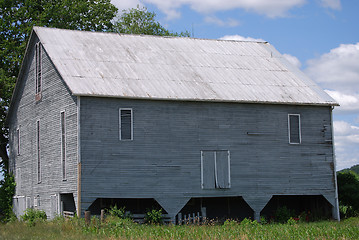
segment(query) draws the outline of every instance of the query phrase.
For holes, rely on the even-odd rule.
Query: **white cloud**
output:
[[[136,5],[142,6],[141,2],[138,0],[111,0],[111,3],[116,6],[119,10],[119,14],[122,10],[125,10],[131,8],[135,8],[138,6]]]
[[[344,121],[334,121],[334,130],[335,138],[334,136],[336,154],[337,158],[337,170],[342,170],[340,169],[348,168],[354,165],[359,164],[359,147],[358,149],[359,141],[359,127]]]
[[[237,9],[244,9],[247,11],[253,12],[273,18],[276,17],[282,17],[286,16],[288,11],[293,8],[301,6],[306,3],[306,0],[290,0],[292,1],[274,0],[270,1],[266,0],[165,0],[167,1],[159,0],[144,0],[141,2],[146,3],[153,4],[159,9],[167,15],[168,19],[178,18],[180,14],[178,10],[179,9],[184,6],[188,6],[192,9],[197,12],[206,14],[215,12],[222,11]]]
[[[333,126],[334,124],[334,131],[337,136],[346,136],[353,135],[359,137],[359,128],[358,126],[354,126],[349,123],[345,121],[334,121]],[[357,140],[355,141],[359,143],[359,141]]]
[[[324,54],[318,58],[307,61],[308,67],[306,73],[315,80],[319,83],[325,88],[332,89],[346,93],[351,93],[351,94],[359,92],[359,43],[354,44],[342,44],[337,48],[333,49],[328,53]]]
[[[226,27],[234,27],[239,25],[240,24],[239,21],[235,20],[236,19],[229,18],[225,21],[218,18],[214,16],[208,16],[204,18],[205,22],[214,24],[219,26]]]
[[[328,94],[338,101],[341,106],[335,109],[339,112],[343,111],[346,112],[350,111],[359,114],[359,43],[354,44],[342,44],[337,48],[333,49],[328,53],[324,54],[318,58],[307,61],[308,66],[305,71],[310,77],[324,88]]]
[[[334,10],[340,10],[341,8],[341,1],[339,0],[321,0],[320,2],[323,7],[330,8]]]
[[[261,42],[265,42],[265,40],[259,38],[259,39],[254,38],[250,37],[245,37],[238,35],[226,35],[222,37],[221,36],[220,40],[228,40],[245,41],[250,41]]]
[[[298,68],[302,67],[301,66],[301,63],[298,58],[289,54],[282,54],[283,57],[293,65],[297,67]]]
[[[324,90],[341,105],[337,109],[338,111],[343,112],[353,112],[359,111],[359,95],[352,95],[341,93],[343,92],[328,90]]]

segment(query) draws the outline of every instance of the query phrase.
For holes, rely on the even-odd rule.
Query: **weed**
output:
[[[163,222],[162,209],[158,210],[154,209],[151,210],[146,212],[145,217],[145,222],[151,224],[162,224]]]
[[[33,226],[38,222],[44,221],[47,219],[47,215],[46,214],[43,210],[39,210],[31,208],[27,208],[29,209],[26,209],[25,214],[21,216],[21,220],[27,223],[28,223],[29,226]]]
[[[123,218],[123,219],[127,217],[126,216],[125,207],[119,208],[118,208],[116,204],[115,206],[111,207],[108,211],[108,213],[109,215],[114,217]]]

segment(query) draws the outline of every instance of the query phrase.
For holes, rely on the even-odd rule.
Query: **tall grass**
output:
[[[109,216],[103,224],[98,219],[93,218],[90,224],[86,225],[83,219],[78,219],[66,220],[59,218],[56,220],[48,222],[40,222],[33,226],[20,222],[14,222],[0,225],[0,239],[359,239],[359,218],[352,218],[341,221],[343,222],[328,221],[309,223],[273,224],[267,224],[263,225],[249,221],[243,222],[240,224],[233,221],[227,222],[223,225],[210,224],[206,225],[184,225],[180,226],[172,225],[153,225],[137,224],[128,219],[122,219]]]

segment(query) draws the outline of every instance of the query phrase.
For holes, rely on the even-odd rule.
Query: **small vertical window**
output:
[[[133,140],[133,118],[132,109],[126,108],[121,108],[119,112],[119,134],[120,140]]]
[[[288,124],[289,142],[291,144],[300,144],[301,142],[301,130],[300,115],[298,114],[289,114],[288,117]]]
[[[41,44],[39,41],[36,45],[35,54],[35,86],[36,100],[40,100],[41,99],[42,81],[42,49]]]
[[[34,207],[39,207],[40,205],[40,196],[38,195],[37,194],[34,198]]]
[[[17,155],[20,155],[20,126],[18,129],[17,127],[16,134],[17,148]]]
[[[26,198],[26,203],[25,207],[26,209],[31,208],[31,198],[32,197],[28,196]]]
[[[16,176],[15,174],[16,179],[16,183],[17,193],[16,193],[18,196],[19,192],[21,192],[21,182],[22,184],[21,175],[21,168],[17,168],[16,171]]]
[[[36,137],[37,159],[37,177],[38,183],[41,183],[41,159],[40,154],[41,156],[40,147],[40,121],[37,121],[36,128]]]
[[[62,179],[65,180],[66,180],[66,134],[65,117],[65,112],[61,112],[61,120],[60,118],[61,124],[61,159],[62,175]]]

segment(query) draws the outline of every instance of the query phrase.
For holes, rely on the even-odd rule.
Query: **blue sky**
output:
[[[193,33],[195,38],[249,40],[258,39],[268,41],[291,62],[299,68],[320,85],[329,94],[339,102],[341,106],[334,109],[334,119],[335,143],[338,170],[359,164],[359,0],[353,0],[202,0],[111,0],[120,9],[127,9],[139,5],[144,6],[157,14],[157,20],[169,30],[179,32],[186,30]]]

